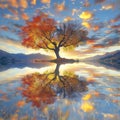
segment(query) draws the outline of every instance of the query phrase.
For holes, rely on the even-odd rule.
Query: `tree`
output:
[[[60,68],[60,64],[57,64],[55,70],[49,73],[49,72],[43,74],[37,73],[29,74],[22,78],[22,91],[21,91],[23,96],[25,97],[27,102],[32,102],[32,105],[38,107],[42,107],[42,105],[45,105],[54,103],[55,100],[57,95],[59,94],[61,98],[62,97],[71,97],[72,94],[76,92],[80,92],[88,90],[87,88],[87,84],[88,84],[86,81],[80,80],[78,76],[74,74],[68,74],[60,75],[59,68]]]
[[[80,45],[81,42],[85,42],[87,39],[87,31],[81,29],[81,27],[79,23],[75,22],[74,23],[72,22],[57,24],[57,23],[54,19],[49,17],[49,16],[44,13],[41,12],[39,16],[34,17],[31,21],[27,21],[25,26],[23,26],[21,27],[21,31],[20,35],[22,36],[22,45],[36,49],[40,49],[41,48],[51,50],[55,52],[56,58],[60,58],[59,52],[61,47],[65,47],[72,46],[76,47],[76,46]]]

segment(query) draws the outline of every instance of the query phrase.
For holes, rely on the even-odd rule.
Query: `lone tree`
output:
[[[57,24],[57,23],[54,19],[49,17],[49,16],[44,13],[40,13],[40,15],[35,17],[30,21],[27,21],[25,26],[21,27],[22,45],[36,49],[40,49],[41,48],[50,50],[54,51],[55,54],[57,59],[60,58],[59,51],[60,53],[60,48],[63,47],[73,46],[74,47],[78,46],[81,42],[85,42],[87,39],[87,31],[83,30],[82,29],[79,23],[75,22],[74,23],[72,22]]]

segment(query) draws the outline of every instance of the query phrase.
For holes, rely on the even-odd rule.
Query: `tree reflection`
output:
[[[60,74],[59,67],[60,69],[60,64],[57,64],[55,70],[51,72],[47,73],[47,72],[43,74],[37,73],[29,74],[31,75],[26,75],[22,80],[22,85],[23,89],[22,90],[22,95],[27,98],[26,99],[27,102],[32,102],[32,105],[38,107],[40,107],[45,104],[51,104],[55,102],[56,97],[71,97],[74,93],[79,92],[86,91],[87,89],[87,82],[85,80],[81,80],[78,76],[73,73],[61,75]]]
[[[35,106],[40,107],[43,103],[50,104],[54,102],[55,93],[54,90],[53,91],[49,85],[46,85],[47,77],[45,74],[34,73],[29,75],[28,75],[23,78],[22,81],[23,85],[23,89],[22,93],[24,97],[25,96],[26,97],[26,101],[28,102],[32,102],[32,105]]]

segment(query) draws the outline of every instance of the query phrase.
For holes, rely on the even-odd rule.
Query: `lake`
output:
[[[76,63],[66,64],[59,65],[61,64],[52,64],[37,68],[23,67],[25,68],[10,68],[0,72],[0,120],[119,120],[120,116],[120,70],[103,66],[91,64],[80,62]]]

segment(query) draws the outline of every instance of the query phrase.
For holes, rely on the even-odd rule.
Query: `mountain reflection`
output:
[[[83,91],[87,91],[87,84],[88,84],[85,79],[81,78],[74,74],[74,72],[65,72],[63,73],[65,74],[61,75],[59,70],[60,66],[60,64],[57,64],[55,70],[51,71],[53,72],[47,72],[47,70],[44,74],[36,73],[29,74],[23,77],[22,80],[22,95],[26,98],[26,102],[32,102],[32,105],[37,107],[41,107],[41,106],[46,104],[50,104],[54,103],[55,99],[59,97],[62,98],[69,97],[69,98],[73,96],[75,92],[76,93],[83,92]]]

